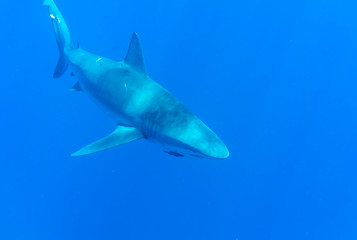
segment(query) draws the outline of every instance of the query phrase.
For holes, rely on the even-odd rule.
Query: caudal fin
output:
[[[43,4],[43,5],[48,7],[49,11],[50,18],[52,19],[53,26],[57,43],[59,50],[60,57],[59,58],[53,77],[56,78],[60,77],[66,70],[68,66],[67,59],[67,53],[72,47],[73,49],[70,33],[66,23],[61,13],[57,7],[53,0],[45,0]]]

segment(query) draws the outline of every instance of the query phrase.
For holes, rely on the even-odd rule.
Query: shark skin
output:
[[[55,69],[54,78],[60,77],[66,70],[68,65],[79,81],[69,90],[74,91],[82,91],[88,94],[107,111],[117,124],[117,128],[109,135],[87,146],[72,154],[72,156],[80,156],[111,148],[143,138],[161,146],[166,153],[179,157],[188,156],[201,158],[208,157],[220,159],[229,157],[229,151],[220,138],[174,96],[156,82],[151,79],[146,72],[140,43],[137,34],[133,33],[127,54],[124,60],[119,62],[90,53],[78,47],[73,47],[71,37],[65,21],[53,0],[45,0],[44,5],[48,7],[52,21],[60,54],[60,58]]]

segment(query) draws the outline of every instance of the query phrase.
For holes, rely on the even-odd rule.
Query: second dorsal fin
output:
[[[137,71],[142,73],[146,73],[146,71],[143,57],[142,50],[138,37],[137,33],[135,31],[132,36],[128,51],[124,61],[129,65],[135,69]]]

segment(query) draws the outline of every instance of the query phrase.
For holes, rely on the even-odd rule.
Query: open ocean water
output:
[[[215,240],[293,240],[310,239],[357,240],[357,1],[348,0],[297,0],[293,1],[273,0],[208,0],[204,1],[180,0],[165,1],[151,0],[56,1],[69,27],[75,42],[79,41],[81,48],[119,61],[124,59],[133,30],[139,34],[148,74],[177,97],[222,138],[230,150],[231,156],[226,160],[177,158],[162,152],[161,148],[142,140],[91,155],[73,158],[69,155],[89,143],[108,135],[116,125],[86,94],[67,91],[76,81],[69,71],[59,79],[51,79],[58,57],[58,52],[48,11],[41,1],[22,1],[2,0],[0,4],[1,43],[0,118],[0,240],[7,240]]]

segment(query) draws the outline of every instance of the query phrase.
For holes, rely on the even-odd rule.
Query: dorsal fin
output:
[[[138,37],[137,33],[135,31],[132,36],[128,51],[124,61],[129,65],[139,72],[146,73],[144,61],[141,46]]]

